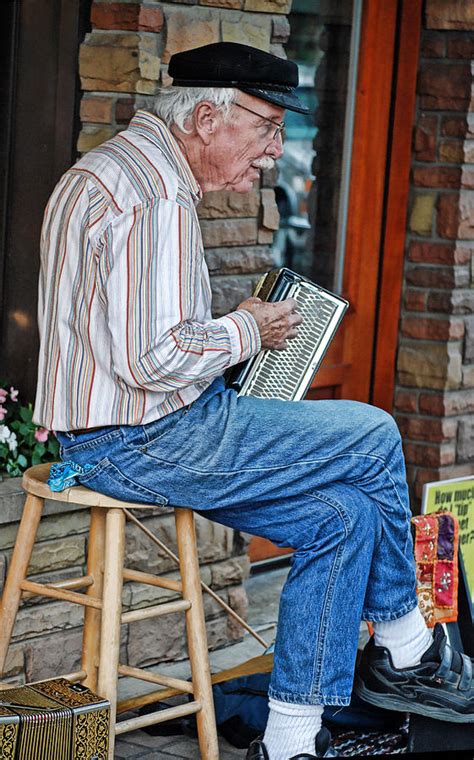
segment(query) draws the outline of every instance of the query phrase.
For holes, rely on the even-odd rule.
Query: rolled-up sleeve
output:
[[[212,319],[206,301],[209,297],[209,284],[204,262],[199,224],[194,210],[173,200],[155,199],[119,215],[104,232],[101,254],[102,290],[112,348],[113,371],[129,385],[159,391],[169,392],[222,373],[227,368],[256,354],[261,346],[257,323],[248,311],[238,310],[218,319]]]

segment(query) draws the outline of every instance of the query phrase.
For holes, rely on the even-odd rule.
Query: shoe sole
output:
[[[361,679],[357,677],[354,686],[356,692],[359,697],[372,705],[390,710],[419,714],[429,718],[448,722],[461,723],[474,723],[474,714],[470,715],[461,714],[447,708],[428,706],[391,695],[374,692],[367,689]]]

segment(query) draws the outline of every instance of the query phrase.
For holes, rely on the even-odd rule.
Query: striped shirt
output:
[[[261,349],[257,323],[249,312],[240,309],[216,320],[211,315],[211,291],[196,208],[202,193],[176,140],[161,120],[146,111],[138,111],[127,130],[90,152],[62,176],[49,201],[42,226],[39,301],[40,350],[37,392],[33,419],[37,425],[61,431],[100,426],[149,423],[194,401],[224,369],[252,356]]]

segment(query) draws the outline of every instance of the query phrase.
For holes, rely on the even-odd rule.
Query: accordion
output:
[[[288,342],[288,347],[284,351],[266,350],[229,370],[226,375],[226,386],[235,389],[239,395],[250,395],[262,398],[277,398],[285,400],[300,400],[306,393],[349,304],[346,300],[317,285],[306,278],[286,268],[268,272],[259,282],[253,295],[267,302],[277,302],[291,297],[296,300],[298,309],[303,318],[303,322],[298,328],[298,335]]]
[[[7,760],[107,760],[110,711],[110,703],[96,695],[83,685],[70,682],[62,677],[50,680],[0,691],[0,759]]]

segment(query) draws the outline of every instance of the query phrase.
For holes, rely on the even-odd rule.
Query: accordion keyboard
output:
[[[298,327],[298,336],[288,342],[288,348],[283,351],[268,350],[263,352],[254,374],[245,390],[245,394],[263,398],[278,398],[286,400],[293,400],[302,396],[307,386],[301,381],[305,377],[312,377],[317,363],[333,334],[332,326],[339,306],[326,293],[306,284],[298,284],[288,296],[296,300],[304,322]]]

